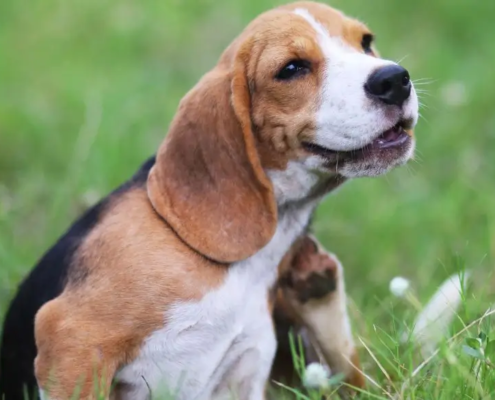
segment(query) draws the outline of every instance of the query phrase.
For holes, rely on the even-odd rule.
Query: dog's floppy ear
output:
[[[156,162],[148,177],[148,194],[153,207],[188,245],[209,258],[224,263],[233,262],[247,258],[266,245],[274,233],[277,220],[277,212],[272,185],[262,168],[251,127],[250,110],[250,99],[244,62],[238,59],[231,66],[221,64],[202,78],[200,82],[182,100],[169,132],[158,152]]]

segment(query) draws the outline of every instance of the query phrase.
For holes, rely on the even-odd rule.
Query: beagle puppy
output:
[[[273,325],[271,292],[278,279],[280,263],[296,242],[305,236],[313,212],[324,196],[350,178],[380,175],[412,158],[414,147],[412,129],[418,118],[418,100],[407,71],[392,61],[379,58],[372,47],[373,33],[364,25],[321,3],[301,2],[276,8],[259,16],[237,37],[221,56],[217,65],[183,98],[155,159],[145,164],[134,177],[81,217],[43,258],[21,286],[7,317],[3,341],[2,379],[9,382],[31,366],[29,360],[36,351],[35,375],[42,399],[65,400],[76,394],[79,399],[109,398],[123,400],[139,400],[171,395],[178,400],[226,399],[234,392],[238,399],[263,400],[277,345]],[[332,330],[348,328],[327,326],[317,301],[287,302],[305,324],[317,326],[309,330],[317,343],[330,339]],[[318,343],[321,352],[332,355],[335,349]],[[290,280],[282,288],[282,295],[292,295]],[[34,328],[36,348],[29,339]]]

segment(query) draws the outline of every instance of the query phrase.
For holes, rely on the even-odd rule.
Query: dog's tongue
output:
[[[400,131],[399,127],[396,126],[384,132],[379,139],[381,139],[385,142],[389,142],[394,141],[399,137],[401,132]]]
[[[392,128],[386,131],[375,140],[375,142],[379,147],[383,148],[392,147],[396,145],[402,144],[403,142],[407,140],[407,134],[401,126],[397,125]]]

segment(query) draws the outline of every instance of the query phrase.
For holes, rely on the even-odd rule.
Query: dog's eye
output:
[[[372,43],[374,39],[373,35],[371,34],[364,34],[362,38],[361,45],[363,49],[363,51],[367,54],[373,54],[373,50],[371,48]]]
[[[276,79],[281,80],[288,80],[304,75],[310,71],[310,62],[303,60],[292,60],[283,67],[276,75]]]

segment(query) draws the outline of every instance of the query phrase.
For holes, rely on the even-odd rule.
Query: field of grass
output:
[[[333,0],[331,4],[365,21],[375,31],[380,52],[389,59],[402,60],[421,89],[422,117],[416,131],[418,147],[417,160],[385,177],[352,181],[320,207],[314,229],[327,248],[338,254],[344,264],[354,326],[366,374],[372,378],[364,398],[433,399],[495,399],[495,371],[483,360],[481,369],[474,368],[476,359],[462,351],[466,338],[478,336],[480,329],[495,340],[495,326],[489,317],[462,332],[464,327],[482,316],[495,302],[495,82],[493,71],[495,64],[495,2],[488,0],[427,0],[405,1],[381,0]],[[215,62],[220,53],[245,24],[262,11],[278,3],[270,0],[123,0],[116,2],[105,0],[1,0],[0,5],[0,319],[19,281],[71,222],[86,207],[128,178],[144,159],[153,154],[164,135],[181,97]],[[411,325],[418,310],[409,302],[393,297],[388,290],[389,281],[398,274],[410,279],[416,296],[423,305],[447,276],[465,269],[473,271],[458,314],[447,337],[461,333],[441,347],[441,352],[411,378],[422,359],[412,344],[401,344],[400,337]]]

